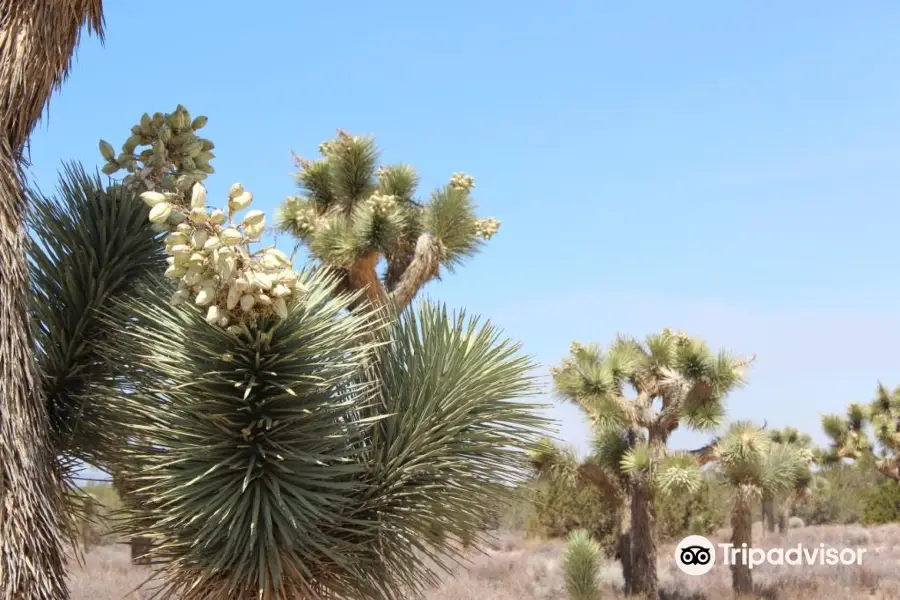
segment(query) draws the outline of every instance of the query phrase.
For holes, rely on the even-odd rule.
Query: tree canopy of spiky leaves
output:
[[[857,460],[874,460],[876,468],[885,476],[900,481],[900,385],[892,391],[879,382],[874,400],[867,405],[851,402],[845,416],[835,415],[823,415],[822,422],[823,428],[831,443],[825,458],[831,463],[847,458]]]
[[[373,138],[339,132],[337,137],[320,144],[321,159],[314,161],[296,158],[301,195],[289,198],[281,205],[276,218],[278,229],[292,234],[304,244],[314,258],[340,271],[344,290],[365,290],[369,300],[380,303],[389,298],[399,309],[405,307],[425,284],[439,276],[441,268],[451,271],[476,253],[499,228],[500,222],[493,218],[477,219],[471,192],[475,182],[469,175],[455,173],[448,184],[434,191],[425,204],[416,199],[419,177],[415,169],[407,164],[379,165],[379,151]]]
[[[29,190],[30,209],[28,220],[32,242],[29,250],[30,278],[29,310],[35,337],[35,352],[40,370],[57,451],[65,466],[72,466],[75,460],[101,467],[108,466],[124,440],[118,417],[93,396],[92,385],[103,380],[110,372],[95,345],[119,329],[104,322],[103,312],[113,300],[133,291],[136,284],[154,272],[161,273],[166,265],[158,234],[153,232],[147,219],[148,209],[136,195],[119,185],[105,186],[98,175],[89,175],[79,164],[65,165],[61,173],[56,195],[46,195],[36,189]]]
[[[665,440],[682,423],[696,430],[709,430],[719,425],[724,414],[724,399],[729,392],[743,383],[743,370],[750,361],[735,358],[725,352],[713,353],[703,341],[666,329],[641,341],[620,335],[606,352],[595,345],[572,344],[569,356],[552,373],[556,390],[561,397],[581,407],[593,424],[598,440],[597,455],[601,463],[611,466],[616,460],[621,471],[631,476],[648,476],[665,489],[699,486],[699,468],[695,459],[687,453],[668,454],[665,450]],[[635,392],[629,397],[628,386]]]
[[[714,452],[714,460],[719,474],[738,499],[748,501],[758,498],[765,494],[777,495],[791,490],[798,479],[808,470],[809,452],[795,445],[775,442],[769,434],[757,425],[747,421],[739,421],[732,424],[716,445]]]
[[[805,459],[805,467],[795,480],[792,493],[799,497],[808,493],[813,479],[811,467],[817,460],[817,454],[812,447],[812,439],[808,434],[804,433],[793,427],[785,427],[781,429],[770,430],[768,434],[771,441],[777,444],[789,445],[796,449]]]
[[[570,534],[562,559],[562,564],[566,590],[569,600],[599,600],[599,561],[601,549],[599,545],[586,530],[577,530]]]
[[[128,528],[135,534],[152,536],[164,579],[160,594],[174,593],[185,599],[242,598],[398,598],[436,580],[427,558],[442,568],[455,551],[454,541],[476,538],[487,510],[527,476],[528,450],[538,442],[543,421],[534,407],[520,401],[535,392],[531,361],[493,327],[426,303],[398,317],[352,307],[354,297],[337,293],[338,277],[324,269],[300,275],[307,293],[282,321],[262,322],[237,337],[207,324],[195,306],[168,307],[166,291],[151,287],[117,306],[111,318],[131,317],[131,324],[103,348],[111,360],[139,374],[132,393],[109,392],[145,443],[128,447],[136,488],[129,506]]]

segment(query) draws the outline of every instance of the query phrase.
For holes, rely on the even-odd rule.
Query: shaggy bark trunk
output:
[[[641,598],[657,600],[658,596],[657,560],[656,513],[652,490],[649,480],[639,480],[634,483],[632,490],[631,520],[632,534],[631,544],[632,564],[632,594]]]
[[[418,291],[429,281],[438,275],[440,263],[440,250],[439,241],[430,234],[426,233],[419,236],[416,243],[413,260],[405,270],[395,288],[391,291],[390,296],[398,310],[403,310],[413,299]]]
[[[620,510],[617,534],[618,535],[617,548],[621,564],[624,584],[622,592],[626,595],[632,594],[633,567],[631,537],[631,498],[629,494],[625,494]]]
[[[766,532],[771,533],[775,532],[775,516],[774,499],[769,495],[764,495],[762,501],[762,518],[764,526]]]
[[[345,276],[347,281],[348,287],[354,291],[365,290],[365,298],[375,307],[381,306],[387,297],[376,270],[379,257],[378,252],[374,252],[356,261],[346,272]]]
[[[785,500],[783,505],[782,505],[778,520],[778,527],[779,533],[785,533],[789,528],[790,521],[797,498],[795,494],[792,494]]]
[[[65,577],[63,510],[63,487],[55,467],[55,453],[44,396],[36,368],[26,307],[28,284],[25,231],[22,222],[25,204],[15,155],[0,131],[0,597],[4,600],[63,600],[69,597]]]
[[[741,549],[744,543],[748,549],[752,545],[752,515],[749,503],[745,498],[738,498],[732,510],[731,519],[732,532],[731,541],[735,549]],[[732,579],[733,589],[736,594],[748,594],[752,592],[752,574],[748,564],[738,555],[734,561],[730,561],[730,568],[732,572]]]

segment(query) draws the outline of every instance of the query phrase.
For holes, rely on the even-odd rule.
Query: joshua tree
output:
[[[762,507],[763,521],[767,532],[774,532],[776,525],[781,533],[786,530],[796,502],[804,497],[809,493],[813,475],[808,465],[802,477],[798,477],[794,483],[794,487],[785,494],[783,498],[777,499],[769,493],[762,494]],[[794,427],[786,427],[779,430],[771,430],[768,434],[771,440],[776,443],[787,444],[794,446],[809,453],[810,463],[814,461],[814,454],[811,447],[812,441],[809,435],[802,433]],[[780,503],[780,509],[776,515],[775,503]]]
[[[24,221],[27,210],[23,171],[27,141],[52,96],[66,78],[83,26],[102,37],[103,18],[101,0],[36,0],[29,2],[2,0],[0,4],[0,181],[0,395],[3,403],[0,412],[0,570],[0,598],[67,599],[64,563],[63,485],[54,465],[54,454],[38,372],[32,360],[33,346],[27,318],[28,272]]]
[[[596,541],[592,539],[590,533],[585,530],[579,530],[570,534],[562,560],[566,590],[570,600],[599,600],[600,596],[599,585],[599,562],[600,548]]]
[[[440,275],[441,267],[449,271],[476,253],[487,239],[497,232],[500,222],[493,218],[476,219],[471,193],[475,179],[462,173],[455,173],[448,184],[433,192],[427,203],[415,200],[419,178],[413,166],[402,164],[378,166],[379,152],[372,137],[354,136],[339,130],[337,137],[320,145],[321,160],[311,161],[295,157],[299,170],[297,177],[303,195],[287,198],[277,214],[277,228],[295,235],[316,259],[341,273],[340,290],[347,291],[363,290],[372,305],[378,305],[389,299],[399,309],[405,308],[424,285]],[[383,262],[384,270],[380,277],[378,271]]]
[[[748,422],[741,421],[732,424],[728,431],[715,445],[712,457],[722,478],[732,492],[731,515],[732,536],[730,540],[733,548],[752,547],[752,504],[766,494],[775,495],[789,491],[808,468],[809,452],[790,444],[775,443],[760,427]],[[740,594],[752,593],[752,575],[749,565],[738,559],[731,562],[733,589]]]
[[[823,429],[831,440],[831,445],[824,457],[831,462],[849,459],[864,462],[872,462],[879,472],[888,478],[900,481],[900,386],[891,391],[879,382],[875,399],[867,405],[850,403],[846,416],[834,415],[824,415],[822,419]],[[867,432],[871,429],[875,443],[870,438]]]
[[[616,556],[621,563],[625,593],[630,594],[632,587],[631,518],[631,501],[628,475],[621,470],[621,460],[630,447],[627,440],[620,430],[609,427],[595,433],[593,441],[594,453],[584,461],[579,463],[574,453],[563,451],[549,440],[544,440],[532,457],[533,468],[540,476],[547,477],[558,475],[576,478],[595,488],[616,512]]]
[[[666,329],[641,341],[620,336],[605,353],[599,347],[573,344],[568,358],[552,372],[557,393],[585,409],[609,455],[605,464],[616,465],[627,478],[627,489],[630,506],[632,594],[655,598],[659,595],[656,568],[657,546],[654,497],[658,490],[668,491],[682,487],[693,488],[700,485],[699,467],[695,458],[686,453],[671,453],[667,448],[668,438],[682,423],[696,430],[708,430],[719,425],[724,413],[724,400],[728,393],[743,382],[743,371],[752,359],[737,359],[724,352],[714,354],[703,341]],[[626,384],[636,391],[633,397],[627,396]]]
[[[177,282],[170,290],[158,279],[115,301],[103,321],[120,329],[96,344],[108,366],[118,366],[119,378],[107,377],[95,389],[105,405],[114,407],[130,441],[120,458],[129,485],[127,531],[154,539],[153,557],[162,562],[163,591],[186,599],[330,597],[397,598],[434,581],[433,565],[443,567],[457,556],[457,542],[477,541],[487,513],[527,475],[528,454],[539,438],[545,420],[521,399],[536,392],[529,359],[493,327],[425,302],[400,314],[388,304],[375,311],[359,300],[365,292],[342,293],[346,274],[326,268],[296,273],[286,255],[273,248],[251,249],[264,230],[264,214],[251,210],[236,218],[252,202],[252,195],[237,184],[230,189],[227,212],[208,208],[202,180],[210,145],[192,137],[197,128],[181,107],[174,114],[146,117],[121,157],[110,156],[111,146],[100,144],[112,173],[120,166],[129,173],[122,183],[150,205],[149,219],[166,232],[167,277]],[[151,151],[135,155],[135,147],[154,137]]]

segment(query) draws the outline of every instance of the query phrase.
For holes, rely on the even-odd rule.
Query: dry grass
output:
[[[755,542],[762,548],[789,547],[799,544],[812,548],[822,543],[835,547],[859,547],[867,549],[862,566],[762,566],[754,569],[754,580],[761,598],[769,600],[855,599],[885,600],[900,597],[900,524],[872,528],[853,526],[826,526],[795,529],[784,535],[771,535]],[[565,598],[559,560],[563,544],[557,541],[545,542],[526,540],[517,535],[505,534],[483,553],[473,554],[469,565],[446,577],[442,585],[428,594],[425,600],[554,600]],[[88,553],[84,568],[74,568],[71,579],[72,600],[146,600],[150,596],[146,592],[127,595],[150,573],[145,569],[130,566],[126,546],[102,546]],[[659,570],[663,600],[717,600],[731,597],[730,574],[727,566],[717,564],[710,573],[697,577],[684,576],[675,566],[673,556],[674,544],[661,548]],[[621,599],[621,576],[617,563],[609,562],[603,566],[604,599]],[[715,536],[717,541],[725,541],[724,531]]]

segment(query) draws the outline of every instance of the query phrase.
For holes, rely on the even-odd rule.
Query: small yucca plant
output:
[[[587,530],[577,530],[570,534],[564,553],[562,563],[564,574],[566,591],[571,600],[599,600],[600,596],[599,583],[599,567],[600,547]]]

